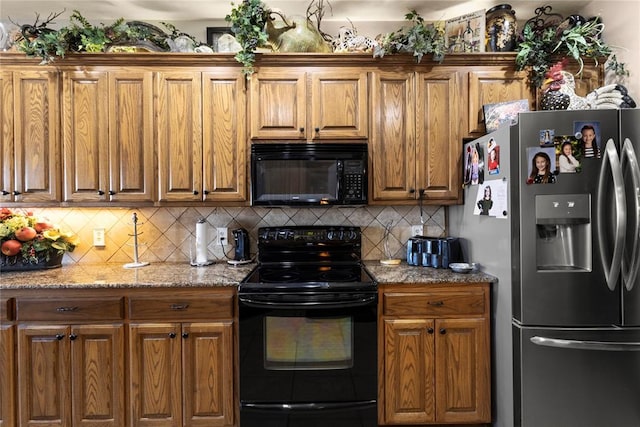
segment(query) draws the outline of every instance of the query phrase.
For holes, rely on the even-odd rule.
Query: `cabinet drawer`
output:
[[[107,297],[105,298],[72,298],[48,299],[16,298],[16,319],[20,321],[62,321],[87,320],[91,321],[106,320],[118,320],[124,318],[123,297]]]
[[[209,319],[229,318],[233,317],[233,294],[225,294],[223,295],[212,295],[200,297],[195,297],[191,296],[187,297],[163,297],[159,298],[141,297],[132,297],[129,304],[130,316],[131,319],[161,320],[186,320],[194,318],[200,319],[204,318]]]
[[[483,315],[488,307],[485,307],[485,295],[483,289],[475,289],[463,291],[446,291],[422,292],[417,293],[409,292],[385,292],[383,295],[383,314],[393,316],[418,315],[439,317],[437,316],[462,315]]]

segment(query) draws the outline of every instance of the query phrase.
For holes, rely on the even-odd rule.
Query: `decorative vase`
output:
[[[506,52],[515,50],[517,39],[517,24],[514,9],[513,11],[510,4],[502,4],[493,7],[486,12],[486,52]]]
[[[43,253],[38,254],[38,262],[34,263],[25,262],[20,254],[15,256],[6,256],[0,253],[0,272],[21,271],[28,271],[48,269],[58,268],[62,266],[62,261],[64,253],[59,253],[56,251],[50,253],[47,260],[47,254]]]

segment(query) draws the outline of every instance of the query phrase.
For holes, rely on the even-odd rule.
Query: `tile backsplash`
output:
[[[214,260],[233,258],[233,229],[244,228],[249,232],[251,243],[251,253],[255,256],[258,227],[267,226],[298,225],[345,225],[361,227],[363,233],[362,252],[364,260],[374,260],[388,257],[406,259],[405,244],[411,235],[411,225],[421,224],[419,206],[366,206],[365,207],[281,208],[237,207],[153,207],[136,209],[120,208],[77,208],[29,209],[33,213],[78,234],[81,242],[73,252],[65,255],[64,263],[127,263],[133,260],[133,214],[136,213],[138,220],[138,252],[140,261],[157,262],[189,262],[189,246],[195,237],[196,222],[203,217],[209,225],[209,257]],[[432,237],[445,237],[445,206],[427,206],[422,209],[424,235]],[[224,247],[215,245],[216,227],[227,227],[229,242]],[[93,247],[93,232],[94,228],[103,228],[105,232],[105,247]],[[384,244],[385,229],[390,225],[387,239],[389,255],[385,253]]]

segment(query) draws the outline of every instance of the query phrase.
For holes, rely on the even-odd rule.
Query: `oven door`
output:
[[[298,296],[287,293],[239,295],[239,325],[241,427],[275,426],[302,427],[322,426],[343,427],[375,427],[377,423],[377,323],[376,318],[377,294],[373,292],[323,294]]]

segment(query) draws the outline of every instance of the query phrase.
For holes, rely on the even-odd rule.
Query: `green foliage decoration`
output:
[[[159,50],[170,50],[166,41],[167,37],[174,38],[184,33],[178,32],[175,26],[163,22],[162,24],[169,29],[170,34],[166,34],[154,26],[140,22],[126,22],[122,17],[110,25],[93,26],[79,11],[74,10],[70,18],[71,24],[56,31],[47,27],[51,20],[31,26],[22,26],[32,28],[32,34],[26,35],[24,31],[22,39],[17,42],[18,49],[28,56],[42,58],[42,64],[50,63],[57,58],[63,58],[67,53],[92,52],[103,52],[112,46],[119,45],[134,44],[138,42],[146,42]]]
[[[404,16],[412,25],[390,33],[384,34],[374,49],[374,57],[381,57],[386,54],[399,53],[411,53],[416,57],[416,61],[420,62],[425,54],[432,54],[434,60],[441,62],[444,58],[446,52],[444,30],[443,26],[431,23],[427,24],[424,20],[415,10],[412,10]]]
[[[231,29],[237,41],[241,45],[241,50],[235,55],[235,59],[243,65],[243,72],[248,76],[254,72],[255,52],[256,48],[265,46],[268,39],[268,35],[265,28],[268,19],[270,11],[261,0],[243,0],[240,4],[236,5],[231,3],[233,7],[231,11],[224,19],[231,24]]]
[[[545,78],[545,74],[552,65],[558,61],[558,57],[571,57],[579,64],[578,76],[582,72],[585,59],[592,59],[597,66],[599,58],[608,58],[607,69],[611,69],[618,75],[629,75],[624,65],[618,62],[610,47],[601,38],[605,25],[597,20],[592,20],[585,23],[565,29],[553,26],[538,28],[532,23],[527,23],[523,29],[522,36],[517,48],[516,63],[517,70],[523,70],[528,69],[531,84],[538,88],[542,86]]]

